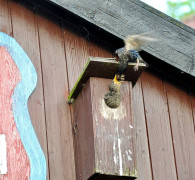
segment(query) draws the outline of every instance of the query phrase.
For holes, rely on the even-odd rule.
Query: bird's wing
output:
[[[132,35],[128,36],[124,39],[125,47],[127,51],[130,50],[138,50],[139,52],[140,48],[141,47],[147,45],[152,42],[157,40],[151,36],[151,33],[142,33],[144,34]]]

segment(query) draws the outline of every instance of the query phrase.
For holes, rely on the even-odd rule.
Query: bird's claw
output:
[[[138,71],[139,67],[139,66],[138,62],[134,67],[134,71]]]

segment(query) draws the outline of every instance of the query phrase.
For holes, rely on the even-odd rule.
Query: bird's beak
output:
[[[121,81],[118,81],[117,79],[117,75],[115,75],[114,80],[114,84],[119,88],[121,85]]]
[[[114,82],[115,84],[120,83],[117,79],[117,75],[115,75],[114,80]]]

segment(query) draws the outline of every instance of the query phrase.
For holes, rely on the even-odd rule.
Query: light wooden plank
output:
[[[179,180],[190,180],[195,179],[195,153],[194,155],[195,149],[195,136],[193,118],[192,114],[192,110],[190,98],[186,89],[180,85],[179,86],[172,81],[167,81],[166,86],[170,116],[172,131],[175,154],[177,171]]]
[[[152,170],[154,179],[165,179],[176,180],[177,178],[174,157],[172,139],[170,126],[168,110],[166,96],[164,89],[164,84],[161,76],[147,72],[143,72],[141,79],[142,80],[145,111],[146,121],[148,131],[149,145],[151,156]]]
[[[75,180],[75,170],[74,153],[72,131],[71,119],[69,106],[66,101],[68,94],[68,84],[66,66],[65,56],[64,49],[64,44],[63,31],[58,24],[59,20],[49,16],[48,14],[40,10],[39,12],[38,21],[39,32],[41,52],[41,57],[43,74],[43,78],[45,101],[45,106],[46,118],[48,141],[50,179],[67,180]]]
[[[121,102],[120,106],[116,109],[112,109],[107,106],[104,102],[103,96],[108,92],[109,85],[112,80],[101,78],[94,78],[90,78],[91,98],[94,128],[95,134],[94,132],[95,138],[94,137],[95,146],[96,168],[103,174],[107,172],[109,175],[109,172],[121,176],[127,176],[137,177],[136,161],[136,157],[134,128],[134,124],[132,114],[132,95],[131,97],[132,89],[132,82],[126,82],[122,84],[120,89],[121,95]]]
[[[80,94],[74,105],[74,116],[77,126],[77,132],[75,135],[76,144],[75,142],[77,168],[77,179],[87,179],[95,173],[97,176],[93,179],[104,179],[103,176],[98,176],[100,174],[103,175],[113,175],[108,177],[108,179],[119,179],[123,177],[125,179],[130,179],[137,176],[135,149],[134,124],[132,117],[131,95],[132,91],[132,86],[131,82],[125,82],[121,88],[121,104],[117,109],[112,109],[107,106],[104,101],[104,96],[108,91],[108,87],[112,80],[101,78],[90,77],[85,87]]]

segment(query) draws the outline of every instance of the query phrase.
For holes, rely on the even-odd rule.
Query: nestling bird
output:
[[[134,66],[134,70],[137,71],[139,66],[139,62],[141,61],[144,62],[138,52],[139,52],[141,47],[146,45],[150,43],[151,42],[156,41],[149,33],[145,33],[143,34],[127,36],[124,40],[125,47],[117,49],[115,52],[118,55],[120,64],[118,70],[118,78],[124,80],[124,73],[127,68],[129,62],[136,62],[136,65]]]
[[[117,81],[117,77],[115,74],[115,77],[113,81],[111,83],[109,87],[109,89],[110,93],[109,91],[106,95],[105,93],[104,99],[107,106],[111,108],[115,108],[119,107],[120,103],[120,98],[121,98],[120,94],[120,90],[121,82],[119,81]]]

